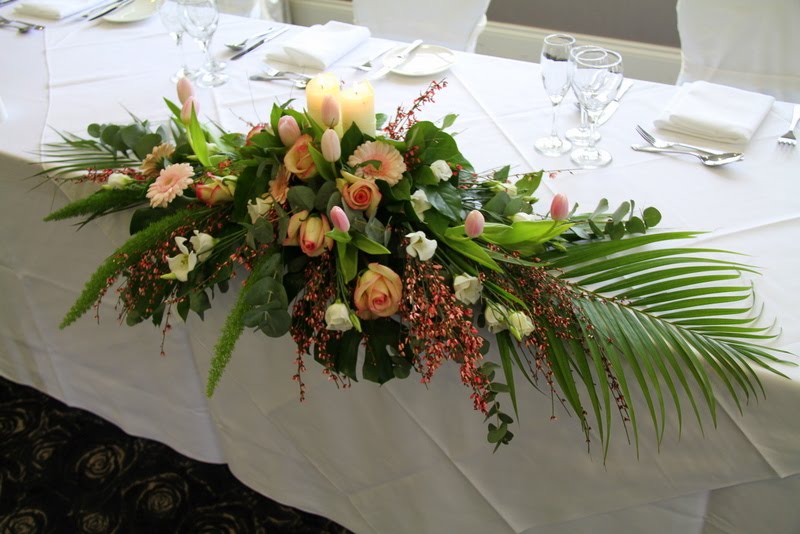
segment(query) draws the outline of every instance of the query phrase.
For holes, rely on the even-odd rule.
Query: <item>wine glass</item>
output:
[[[586,110],[578,99],[578,105],[580,110],[580,126],[565,131],[565,137],[569,140],[576,146],[587,146],[589,143],[590,130]],[[581,51],[590,48],[596,48],[596,45],[583,45],[573,47],[570,51],[569,62],[574,64],[574,59],[576,54]],[[600,134],[596,129],[592,140],[596,143],[600,140]],[[572,88],[573,92],[577,99],[578,97],[577,91],[573,83]]]
[[[210,52],[209,44],[217,28],[219,17],[219,12],[216,5],[215,0],[178,0],[181,7],[179,13],[181,23],[185,31],[199,43],[207,58],[204,70],[198,79],[198,84],[207,87],[213,87],[221,85],[227,81],[228,77],[224,72],[225,65],[215,60]]]
[[[181,66],[176,72],[171,79],[173,82],[177,82],[180,78],[185,77],[191,80],[195,79],[198,74],[197,70],[191,69],[187,66],[185,53],[182,46],[183,40],[184,29],[179,16],[180,7],[177,0],[162,0],[158,9],[160,18],[162,23],[180,51],[181,57]]]
[[[579,101],[586,110],[590,128],[589,144],[572,151],[571,160],[583,168],[595,168],[604,166],[611,162],[612,156],[608,151],[596,148],[594,137],[596,129],[596,123],[603,111],[615,97],[623,79],[622,55],[614,51],[597,47],[591,47],[576,53],[572,64],[573,72],[572,83],[575,88]]]
[[[557,110],[570,86],[570,78],[571,70],[568,62],[569,53],[575,42],[572,36],[564,34],[552,34],[545,37],[540,59],[541,72],[544,88],[553,106],[552,122],[550,135],[536,140],[534,146],[536,150],[546,156],[558,156],[570,150],[572,144],[558,135],[557,124]]]

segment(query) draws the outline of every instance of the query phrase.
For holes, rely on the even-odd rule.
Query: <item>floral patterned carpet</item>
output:
[[[101,534],[143,533],[230,534],[260,533],[344,534],[350,532],[329,520],[282,505],[258,494],[236,480],[225,465],[203,463],[187,458],[158,442],[129,436],[117,427],[83,410],[71,408],[35,390],[0,378],[0,534],[70,533]]]

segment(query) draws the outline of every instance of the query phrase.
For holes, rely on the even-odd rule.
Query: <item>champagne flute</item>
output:
[[[191,80],[195,79],[199,75],[197,71],[188,67],[186,61],[186,56],[183,47],[183,41],[184,29],[179,16],[180,7],[177,0],[162,0],[158,9],[160,18],[162,23],[180,51],[181,57],[181,66],[176,72],[171,79],[175,83],[181,78],[185,77]]]
[[[540,64],[544,88],[553,106],[551,135],[537,139],[534,145],[537,151],[546,156],[558,156],[570,150],[572,144],[559,136],[557,128],[557,109],[570,87],[570,81],[571,69],[568,62],[569,53],[575,42],[572,36],[564,34],[552,34],[545,37],[540,59]]]
[[[580,126],[570,129],[565,132],[565,137],[569,140],[576,146],[587,146],[589,143],[589,137],[591,133],[589,128],[588,119],[585,107],[581,104],[577,93],[577,89],[572,84],[572,90],[578,100],[578,104],[580,111]],[[590,48],[596,48],[596,45],[583,45],[573,47],[570,52],[569,58],[569,62],[574,64],[576,54],[581,51]],[[596,129],[592,140],[596,143],[600,140],[600,134]]]
[[[189,35],[198,41],[207,58],[204,70],[198,79],[198,84],[207,87],[214,87],[224,84],[229,77],[223,72],[225,65],[216,61],[211,54],[209,45],[216,30],[219,18],[219,12],[216,5],[215,0],[178,0],[181,7],[180,13],[180,19],[184,29]]]
[[[610,163],[612,156],[608,151],[596,148],[594,137],[596,130],[596,123],[603,111],[616,96],[623,79],[622,57],[618,52],[597,47],[592,47],[576,53],[572,66],[573,70],[572,82],[576,90],[580,102],[586,110],[590,128],[589,144],[572,151],[571,160],[583,168],[596,168],[604,166]]]

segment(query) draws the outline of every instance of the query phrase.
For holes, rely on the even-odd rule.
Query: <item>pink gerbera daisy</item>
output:
[[[149,187],[146,197],[150,199],[151,207],[166,207],[177,196],[182,196],[184,190],[193,183],[192,177],[194,172],[190,164],[186,163],[179,163],[170,165],[161,171],[157,179]]]
[[[397,184],[406,170],[406,166],[399,151],[389,144],[376,141],[368,141],[357,148],[348,160],[348,165],[356,167],[355,174],[360,177],[375,180],[379,179],[387,182],[391,186]],[[369,161],[374,162],[360,167],[357,166]]]

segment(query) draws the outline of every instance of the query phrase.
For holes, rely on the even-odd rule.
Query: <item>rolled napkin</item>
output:
[[[654,121],[655,126],[661,129],[687,134],[706,139],[730,143],[747,143],[760,125],[769,111],[774,101],[774,97],[766,95],[702,81],[695,81],[681,86],[660,117]]]
[[[15,14],[54,20],[65,18],[101,4],[104,0],[24,0],[15,7]]]
[[[267,60],[316,69],[324,70],[364,42],[370,37],[370,31],[365,27],[352,25],[335,21],[330,21],[324,25],[315,25],[294,36],[279,49],[267,53]]]

